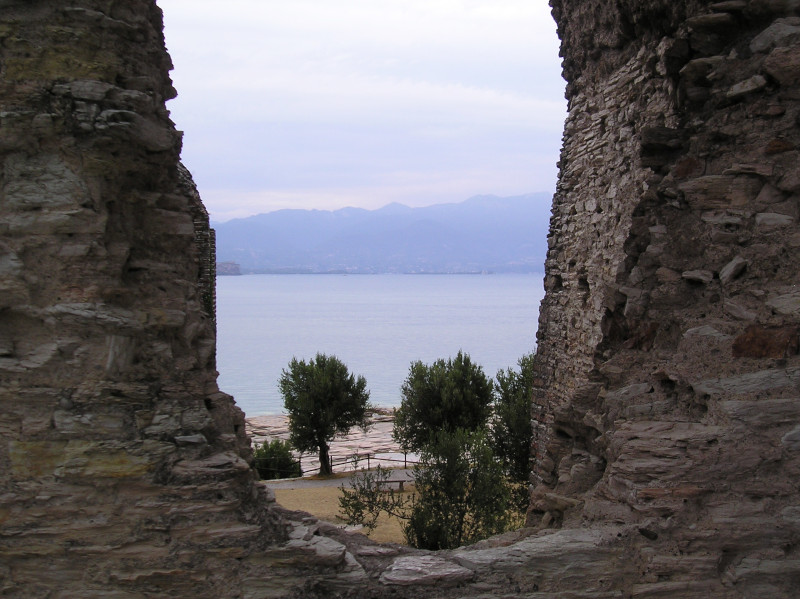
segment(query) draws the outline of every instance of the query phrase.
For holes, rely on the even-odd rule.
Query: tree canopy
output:
[[[469,355],[459,351],[455,358],[439,359],[429,366],[417,360],[411,364],[409,373],[401,388],[401,406],[396,410],[393,436],[406,450],[417,451],[433,443],[436,434],[442,431],[452,432],[458,429],[474,431],[485,427],[489,417],[492,398],[492,384],[479,365],[472,362]]]
[[[393,437],[406,449],[419,452],[419,461],[414,470],[415,494],[410,498],[385,492],[390,471],[365,472],[353,474],[350,490],[343,488],[340,506],[347,522],[364,524],[370,531],[375,525],[379,514],[386,513],[406,521],[403,528],[409,545],[432,550],[457,547],[502,532],[520,524],[527,504],[527,467],[531,434],[529,413],[533,356],[525,356],[519,360],[520,373],[510,370],[498,372],[496,388],[467,354],[459,352],[455,358],[438,360],[431,365],[414,362],[401,388],[402,402],[395,414]]]
[[[532,436],[530,416],[533,381],[533,354],[527,354],[518,360],[519,372],[512,369],[498,371],[496,378],[497,383],[495,387],[496,395],[490,429],[492,441],[497,457],[503,461],[508,475],[514,482],[527,482],[530,471],[530,459]]]
[[[299,451],[319,451],[320,474],[330,474],[332,470],[329,458],[329,444],[336,436],[346,434],[354,425],[366,430],[368,425],[369,393],[363,376],[355,377],[337,357],[318,353],[313,360],[306,361],[293,358],[289,364],[288,369],[284,369],[279,380],[279,386],[289,418],[290,441]]]

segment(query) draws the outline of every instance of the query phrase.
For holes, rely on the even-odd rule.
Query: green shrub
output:
[[[420,453],[420,462],[414,467],[413,478],[415,490],[411,497],[386,491],[393,471],[379,467],[374,471],[354,472],[351,478],[351,489],[342,488],[340,506],[343,517],[349,524],[363,524],[369,533],[375,527],[379,513],[384,512],[404,521],[403,528],[407,542],[412,546],[429,550],[450,549],[477,541],[510,529],[519,523],[513,511],[510,488],[501,465],[495,458],[484,432],[458,430],[451,432],[439,432],[432,444]]]
[[[497,372],[492,417],[490,421],[490,438],[495,454],[502,462],[507,475],[513,482],[526,488],[531,470],[530,458],[532,441],[531,414],[531,405],[534,375],[533,354],[528,354],[518,360],[519,371],[509,369]]]
[[[302,475],[300,462],[293,457],[290,444],[279,439],[275,439],[268,443],[264,442],[260,447],[256,444],[254,452],[254,456],[256,468],[261,478],[265,480],[284,478],[300,477]]]
[[[440,432],[429,446],[421,451],[420,461],[414,468],[416,495],[404,532],[410,545],[429,550],[451,549],[483,539],[510,529],[514,524],[511,514],[510,489],[500,464],[495,458],[484,432],[458,430],[451,432]]]
[[[373,472],[364,471],[352,474],[350,490],[343,489],[339,507],[348,524],[362,524],[371,532],[382,512],[401,519],[407,542],[414,547],[431,550],[450,549],[522,526],[529,501],[528,482],[532,438],[530,412],[533,378],[533,355],[523,356],[518,362],[519,372],[510,369],[498,372],[496,384],[487,378],[480,366],[472,362],[468,354],[459,351],[455,359],[439,360],[430,365],[414,361],[401,389],[402,401],[395,413],[393,437],[402,447],[419,453],[419,461],[413,472],[415,491],[411,497],[385,492],[391,471],[380,468]]]
[[[374,470],[354,470],[350,477],[350,489],[342,485],[339,505],[343,519],[350,525],[362,525],[366,530],[368,536],[376,526],[379,515],[383,512],[403,520],[407,519],[406,513],[412,504],[412,499],[405,497],[400,493],[395,494],[390,488],[389,482],[393,473],[392,469],[379,466]]]

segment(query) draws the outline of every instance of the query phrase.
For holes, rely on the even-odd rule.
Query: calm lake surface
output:
[[[425,363],[454,356],[461,348],[492,377],[501,369],[515,366],[519,357],[535,350],[535,336],[540,302],[543,296],[543,275],[498,274],[494,275],[264,275],[222,276],[217,278],[217,310],[219,387],[232,395],[248,416],[282,413],[283,409],[277,381],[293,356],[308,360],[318,352],[337,355],[354,374],[364,376],[374,404],[390,407],[400,405],[400,388],[412,361],[421,360]]]

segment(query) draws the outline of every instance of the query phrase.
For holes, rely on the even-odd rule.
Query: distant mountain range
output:
[[[234,262],[239,264],[243,273],[460,273],[483,272],[542,272],[547,246],[551,194],[535,193],[515,197],[475,196],[463,202],[414,208],[395,203],[376,210],[349,208],[332,211],[287,209],[214,224],[218,262]]]

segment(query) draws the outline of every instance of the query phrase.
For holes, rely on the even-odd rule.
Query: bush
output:
[[[531,455],[532,433],[530,417],[534,373],[533,368],[533,354],[528,354],[518,360],[519,372],[515,371],[510,368],[505,371],[499,371],[496,376],[495,398],[490,426],[490,438],[496,455],[503,463],[506,474],[513,483],[515,502],[519,510],[524,512],[528,502],[528,481],[531,469]]]
[[[342,485],[339,503],[343,518],[348,524],[355,525],[359,524],[364,526],[368,534],[372,532],[376,526],[379,515],[383,512],[401,519],[407,519],[406,513],[411,503],[411,499],[404,498],[400,493],[396,494],[390,490],[387,494],[388,483],[392,475],[392,470],[378,465],[375,470],[354,470],[350,477],[350,490]]]
[[[291,447],[289,443],[279,439],[275,439],[268,443],[264,442],[260,447],[256,444],[254,455],[255,465],[261,479],[266,480],[299,477],[302,475],[300,462],[294,458],[291,451]]]
[[[369,533],[375,526],[379,514],[383,512],[405,521],[403,528],[407,542],[414,547],[433,550],[455,548],[508,530],[519,523],[512,510],[509,486],[501,465],[495,458],[483,432],[456,431],[449,433],[440,433],[429,447],[421,452],[420,461],[414,468],[415,493],[408,497],[387,490],[392,471],[379,467],[374,471],[362,471],[351,476],[351,489],[342,488],[340,507],[345,520],[350,524],[363,524]]]
[[[457,430],[450,433],[440,433],[432,444],[421,452],[420,462],[415,468],[414,477],[417,495],[404,531],[410,545],[428,550],[450,549],[474,542],[509,530],[514,523],[511,515],[510,489],[501,466],[497,461],[483,432]]]
[[[454,359],[438,360],[430,365],[415,361],[401,389],[402,403],[395,413],[393,436],[403,448],[420,452],[420,461],[414,469],[415,494],[410,498],[384,492],[392,472],[383,469],[352,475],[352,490],[344,490],[339,504],[349,524],[362,523],[369,531],[374,527],[379,513],[384,512],[404,520],[404,532],[409,545],[430,550],[451,549],[521,526],[528,503],[527,482],[530,464],[531,427],[530,412],[533,372],[533,355],[524,356],[518,361],[519,373],[511,369],[498,372],[496,385],[484,375],[482,368],[471,361],[470,356],[460,351]]]

